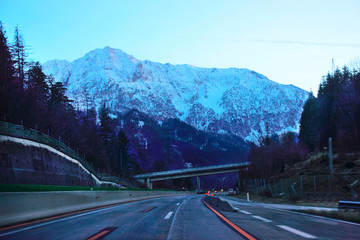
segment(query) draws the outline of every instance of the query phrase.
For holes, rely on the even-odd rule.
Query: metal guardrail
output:
[[[178,174],[195,172],[200,171],[205,171],[223,169],[229,169],[239,167],[244,167],[249,165],[251,163],[247,162],[243,162],[241,163],[227,164],[211,166],[203,167],[188,168],[186,169],[173,170],[158,172],[149,173],[136,175],[133,177],[137,179],[144,178],[148,178],[162,176],[174,175]]]
[[[62,142],[48,135],[33,129],[25,127],[21,125],[12,124],[7,122],[0,121],[0,134],[30,140],[45,144],[50,146],[74,159],[78,160],[88,171],[96,176],[97,175],[95,170],[84,158],[80,156],[78,152],[75,151]]]
[[[352,201],[339,201],[338,204],[338,209],[347,210],[347,209],[351,209],[360,210],[360,202]]]

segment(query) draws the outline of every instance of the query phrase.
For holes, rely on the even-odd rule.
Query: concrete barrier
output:
[[[205,202],[209,203],[211,205],[220,209],[220,210],[233,212],[236,211],[232,205],[226,201],[223,200],[218,197],[208,196],[205,197]]]
[[[106,205],[119,203],[128,201],[145,199],[155,197],[173,196],[176,195],[193,194],[179,191],[129,191],[77,191],[55,192],[18,192],[12,193],[8,192],[0,193],[0,226],[2,226],[30,220],[34,219],[47,217],[65,213],[87,209]]]

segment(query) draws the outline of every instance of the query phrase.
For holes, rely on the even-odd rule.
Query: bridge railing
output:
[[[6,122],[0,121],[0,134],[30,140],[34,141],[48,145],[61,152],[79,161],[88,171],[96,176],[97,175],[95,170],[79,153],[68,146],[62,142],[48,135],[33,129],[19,125],[13,124]]]
[[[228,168],[244,166],[249,165],[249,163],[247,162],[244,162],[240,163],[226,164],[220,165],[210,166],[190,168],[177,170],[173,170],[158,172],[150,173],[135,175],[134,178],[143,178],[160,176],[169,175],[173,175],[190,172],[201,171],[213,170],[217,169]]]

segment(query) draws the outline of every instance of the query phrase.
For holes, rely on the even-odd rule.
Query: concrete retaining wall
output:
[[[82,186],[116,186],[116,183],[101,181],[87,170],[80,162],[53,148],[45,144],[39,143],[29,140],[0,135],[0,183],[5,184],[23,184],[46,185],[59,185]]]
[[[117,203],[154,197],[193,194],[191,193],[171,191],[71,191],[67,192],[27,192],[5,193],[0,193],[0,226],[41,218],[74,211]]]

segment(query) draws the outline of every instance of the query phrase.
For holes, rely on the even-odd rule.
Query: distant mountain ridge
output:
[[[260,74],[250,70],[233,68],[226,69],[210,68],[201,68],[188,65],[180,65],[164,64],[148,61],[140,61],[120,50],[106,47],[91,51],[84,56],[72,62],[64,60],[52,60],[42,64],[45,74],[52,74],[56,81],[62,81],[68,89],[67,94],[71,99],[75,100],[76,107],[84,108],[91,106],[99,107],[101,103],[106,102],[111,109],[115,116],[131,109],[136,109],[147,114],[160,123],[171,118],[177,118],[200,130],[218,133],[229,133],[251,141],[256,141],[260,133],[265,131],[265,125],[268,124],[271,133],[281,133],[287,131],[297,132],[303,106],[309,93],[292,85],[283,85],[272,81]]]

